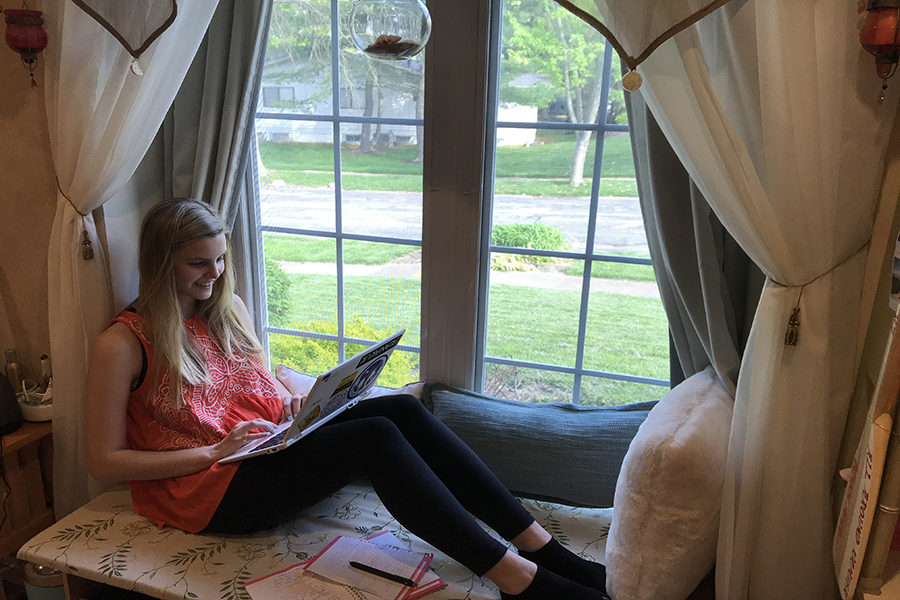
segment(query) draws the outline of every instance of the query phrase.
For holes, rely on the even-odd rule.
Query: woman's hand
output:
[[[275,428],[274,424],[264,419],[256,419],[237,423],[231,431],[221,441],[214,445],[214,453],[217,459],[227,457],[248,443],[261,438],[268,436]]]
[[[282,395],[281,399],[283,407],[282,423],[293,419],[298,415],[306,399],[306,394],[294,395]]]

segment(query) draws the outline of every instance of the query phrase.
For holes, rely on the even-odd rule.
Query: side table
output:
[[[20,429],[0,438],[2,449],[2,467],[8,486],[7,490],[0,487],[0,556],[16,552],[22,544],[54,523],[55,519],[52,502],[52,423],[48,422],[25,422]]]

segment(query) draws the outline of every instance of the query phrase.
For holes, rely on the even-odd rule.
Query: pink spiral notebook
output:
[[[385,531],[365,539],[338,536],[311,559],[247,583],[245,587],[253,600],[293,600],[303,598],[320,598],[324,600],[369,600],[375,598],[390,600],[416,600],[444,588],[447,584],[429,568],[433,555],[429,553],[415,553],[405,549],[392,533]],[[405,585],[353,569],[349,565],[351,559],[412,580],[417,586]]]

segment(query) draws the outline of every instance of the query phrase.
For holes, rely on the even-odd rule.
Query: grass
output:
[[[565,366],[574,366],[580,292],[574,291],[494,285],[490,289],[487,335],[487,355]],[[659,300],[594,291],[589,304],[584,366],[591,369],[666,379],[668,375],[668,343],[666,319]],[[403,344],[420,345],[420,290],[419,281],[384,277],[359,276],[345,278],[344,313],[346,319],[359,317],[376,329],[408,328]],[[336,321],[336,277],[310,274],[289,274],[291,285],[289,319],[269,324],[286,328],[296,323]],[[507,378],[529,391],[529,400],[570,401],[573,376],[520,368],[504,375],[502,366],[492,366],[487,384],[498,386]],[[590,379],[586,381],[584,404],[618,404],[658,398],[666,391],[661,387]],[[537,321],[531,317],[536,314],[554,316]]]
[[[264,254],[279,261],[336,263],[336,244],[334,239],[305,237],[291,235],[266,233],[264,237]],[[366,242],[354,240],[343,240],[344,264],[381,265],[418,249],[407,245]]]
[[[636,281],[656,282],[655,274],[652,266],[603,261],[593,261],[591,267],[591,276],[595,278]],[[583,261],[570,261],[561,271],[566,274],[580,277],[583,273]],[[629,256],[638,256],[634,254],[614,253],[612,255]]]
[[[570,132],[540,131],[539,145],[496,148],[495,194],[561,197],[581,197],[590,195],[592,185],[594,145],[590,147],[585,162],[584,183],[575,187],[569,186],[568,177],[574,146],[574,137]],[[422,192],[422,163],[415,162],[416,146],[401,146],[372,153],[359,154],[356,144],[343,144],[341,155],[343,189]],[[332,144],[319,144],[260,142],[260,158],[268,170],[267,180],[281,180],[290,185],[314,187],[323,187],[334,183],[334,154]],[[607,136],[604,144],[603,171],[598,191],[601,196],[637,197],[637,192],[629,137],[625,135]]]

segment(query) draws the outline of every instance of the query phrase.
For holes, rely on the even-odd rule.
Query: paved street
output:
[[[421,195],[412,193],[368,191],[343,191],[343,230],[348,233],[421,239]],[[557,227],[570,242],[574,251],[583,249],[587,232],[588,201],[583,198],[560,198],[513,196],[496,196],[494,204],[494,224],[532,223],[539,222]],[[285,186],[271,186],[264,191],[261,200],[261,217],[263,225],[334,231],[334,193],[332,189]],[[603,197],[600,201],[595,246],[598,252],[648,252],[643,225],[637,198]]]

